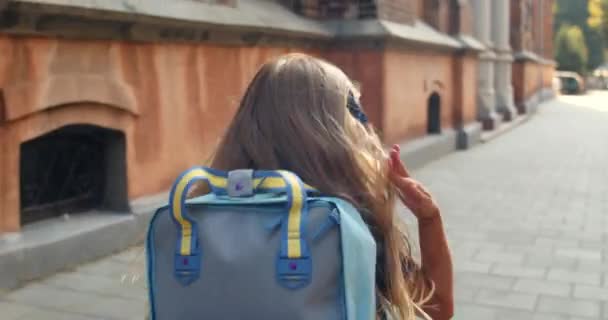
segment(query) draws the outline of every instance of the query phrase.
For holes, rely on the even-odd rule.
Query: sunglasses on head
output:
[[[355,97],[352,91],[349,91],[348,96],[347,103],[347,107],[352,116],[356,118],[363,124],[367,124],[368,120],[368,119],[361,106],[357,99]]]

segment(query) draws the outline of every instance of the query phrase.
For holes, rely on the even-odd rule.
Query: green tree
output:
[[[604,0],[588,0],[588,11],[589,15],[587,21],[588,29],[585,36],[589,52],[588,66],[590,71],[594,69],[605,61],[604,56],[604,51],[606,47],[607,34],[604,31],[604,20],[606,16],[603,9],[603,2],[608,5],[608,2]]]
[[[608,0],[601,0],[602,17],[601,28],[604,39],[604,61],[608,60]]]
[[[600,28],[597,28],[588,30],[585,36],[585,41],[587,45],[588,51],[588,59],[587,64],[588,70],[593,70],[604,62],[604,48],[605,50],[604,37]]]
[[[555,4],[555,15],[554,30],[556,33],[556,43],[557,41],[557,36],[562,27],[567,25],[579,27],[582,33],[583,40],[587,49],[586,65],[586,69],[591,70],[604,62],[604,51],[607,47],[608,35],[605,31],[608,21],[606,17],[608,5],[608,0],[557,0]]]
[[[556,33],[563,24],[575,25],[581,27],[584,25],[587,25],[587,21],[589,17],[589,4],[588,0],[557,0],[555,3],[555,29]]]
[[[558,63],[558,69],[577,72],[582,74],[586,71],[588,55],[588,52],[584,38],[583,32],[579,26],[571,25],[562,25],[558,31],[556,36],[555,45],[556,59]]]

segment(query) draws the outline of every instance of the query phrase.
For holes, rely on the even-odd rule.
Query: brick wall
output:
[[[516,52],[521,50],[521,40],[520,23],[521,17],[520,10],[519,1],[511,0],[510,3],[510,45],[512,49]]]
[[[452,34],[466,33],[468,34],[472,32],[472,18],[469,6],[467,1],[459,0],[418,0],[415,4],[415,11],[417,16],[436,29],[442,32]]]
[[[533,22],[531,18],[532,16],[531,7],[529,4],[528,0],[511,0],[511,48],[516,52],[526,50],[532,51],[531,44],[532,32],[531,28]]]
[[[536,53],[540,53],[542,49],[541,34],[541,30],[542,26],[541,21],[541,4],[542,0],[538,0],[534,1],[530,1],[530,5],[532,10],[531,34],[531,43],[528,49]]]
[[[554,20],[552,11],[553,9],[554,0],[543,0],[544,4],[543,15],[542,20],[543,18],[543,28],[544,38],[543,40],[544,44],[543,51],[542,55],[547,59],[553,59],[553,18]]]
[[[450,13],[453,27],[450,31],[453,34],[461,33],[462,34],[473,34],[473,18],[472,9],[469,1],[463,0],[451,0],[452,13]],[[457,29],[453,26],[456,25],[458,29]]]
[[[553,20],[552,9],[554,0],[511,0],[511,15],[510,19],[511,25],[511,46],[515,52],[525,50],[533,52],[547,59],[553,59]]]

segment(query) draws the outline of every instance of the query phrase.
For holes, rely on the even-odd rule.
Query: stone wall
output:
[[[269,58],[293,51],[319,55],[318,51],[297,50],[280,47],[226,47],[206,45],[128,43],[108,41],[73,41],[27,37],[0,36],[0,52],[6,53],[6,59],[0,60],[0,85],[4,98],[4,110],[0,127],[1,150],[0,156],[0,230],[17,231],[20,226],[18,213],[20,209],[19,180],[19,147],[21,143],[69,124],[91,124],[121,131],[126,135],[128,195],[132,198],[163,192],[169,188],[176,174],[195,163],[205,163],[237,106],[241,95],[259,66]]]

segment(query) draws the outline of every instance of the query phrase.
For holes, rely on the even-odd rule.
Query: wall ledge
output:
[[[0,26],[0,31],[9,34],[44,36],[83,39],[97,39],[154,42],[204,42],[250,46],[264,44],[289,43],[321,45],[330,44],[339,39],[361,42],[390,39],[403,44],[448,50],[483,50],[483,45],[469,35],[452,36],[438,31],[419,19],[410,24],[404,24],[378,19],[320,21],[300,16],[279,3],[261,0],[240,1],[236,7],[223,6],[183,0],[178,1],[152,0],[141,1],[133,0],[10,0],[2,15],[4,19]]]

